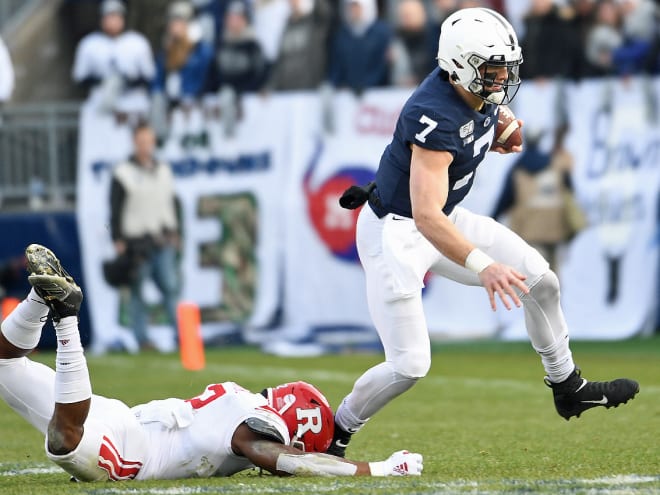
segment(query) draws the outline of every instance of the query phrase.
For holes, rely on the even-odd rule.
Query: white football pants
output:
[[[391,400],[413,386],[418,379],[426,375],[431,365],[430,341],[422,304],[421,291],[425,274],[429,271],[467,285],[480,285],[479,277],[473,272],[446,258],[418,231],[413,220],[390,214],[380,220],[366,204],[358,217],[357,234],[358,253],[365,272],[368,303],[371,317],[384,347],[385,361],[367,371],[356,382],[352,391],[340,405],[336,417],[338,424],[347,430],[357,430],[369,418]],[[522,297],[528,334],[534,348],[541,356],[545,370],[552,381],[563,381],[575,369],[568,343],[567,327],[559,304],[559,284],[557,278],[541,255],[516,234],[491,218],[475,214],[461,207],[456,207],[449,217],[463,235],[472,243],[497,261],[510,266],[527,276],[526,282],[531,292]]]
[[[115,458],[109,453],[109,468],[101,468],[102,452],[99,447],[105,442],[122,454],[123,459],[141,459],[145,457],[148,442],[143,440],[144,434],[136,418],[129,408],[122,402],[93,394],[89,414],[84,426],[84,433],[81,441],[74,451],[64,455],[54,455],[47,449],[48,441],[46,437],[44,445],[48,458],[81,481],[108,479],[108,469],[119,476],[133,477],[140,471],[113,464]],[[56,372],[47,366],[24,357],[0,359],[0,397],[15,411],[43,434],[47,436],[48,425],[53,414],[56,398]],[[3,335],[11,334],[15,335],[34,333],[37,341],[46,318],[39,322],[39,313],[45,307],[27,297],[1,324]],[[24,317],[32,314],[37,324]],[[43,312],[43,317],[48,312],[47,307]]]

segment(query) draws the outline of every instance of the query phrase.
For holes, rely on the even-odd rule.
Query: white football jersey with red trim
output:
[[[225,383],[209,385],[203,393],[189,400],[169,399],[136,406],[133,411],[144,429],[149,443],[149,454],[135,479],[168,479],[219,476],[228,476],[253,466],[246,458],[234,454],[231,447],[231,440],[237,427],[250,418],[259,418],[276,428],[288,444],[289,436],[287,427],[281,416],[267,405],[267,401],[262,395],[253,393],[232,382]]]

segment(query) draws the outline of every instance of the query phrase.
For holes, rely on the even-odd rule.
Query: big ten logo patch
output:
[[[361,209],[349,210],[342,208],[339,204],[339,199],[345,190],[353,184],[366,184],[374,179],[375,173],[367,165],[357,164],[346,164],[340,168],[317,186],[312,187],[312,180],[323,151],[323,144],[319,142],[304,176],[303,184],[309,218],[319,238],[334,256],[344,261],[351,262],[359,262],[355,240],[357,217]]]

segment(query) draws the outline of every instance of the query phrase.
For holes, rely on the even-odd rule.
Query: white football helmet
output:
[[[523,60],[517,37],[511,25],[503,16],[492,10],[484,8],[469,8],[456,11],[442,23],[438,49],[438,62],[441,68],[449,73],[450,78],[468,91],[491,103],[508,104],[516,94],[520,84],[519,67]],[[494,72],[490,68],[496,69],[506,67],[508,71],[508,79],[502,83],[496,82],[497,91],[490,91],[485,88],[494,86]]]

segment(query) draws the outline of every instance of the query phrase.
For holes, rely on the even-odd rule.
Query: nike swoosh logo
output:
[[[606,396],[604,395],[603,394],[602,399],[598,400],[586,400],[580,401],[583,403],[590,403],[604,405],[608,404],[608,400]]]
[[[586,379],[582,378],[582,382],[580,386],[575,390],[576,394],[578,392],[588,383]]]
[[[408,218],[393,216],[392,215],[392,219],[396,221],[400,221],[409,220]]]
[[[339,438],[335,443],[338,447],[343,448],[347,448],[348,444],[349,443],[343,443]]]

